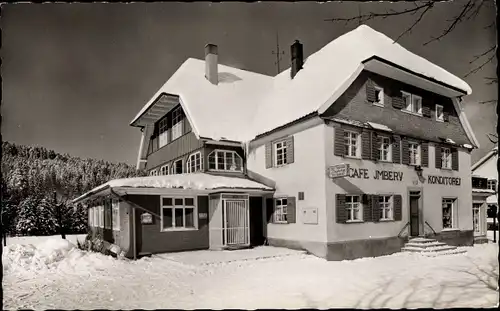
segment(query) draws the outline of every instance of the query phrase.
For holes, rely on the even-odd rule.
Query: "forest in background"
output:
[[[137,171],[136,168],[124,163],[111,163],[103,160],[85,159],[55,152],[39,146],[30,146],[18,145],[7,142],[2,142],[1,207],[1,216],[3,233],[9,236],[20,235],[52,235],[60,233],[61,225],[65,234],[78,234],[87,232],[87,209],[71,205],[71,200],[92,189],[112,179],[146,176],[145,171]]]

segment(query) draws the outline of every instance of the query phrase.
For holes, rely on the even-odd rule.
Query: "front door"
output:
[[[409,202],[410,208],[410,236],[419,236],[419,206],[420,194],[418,193],[411,193]]]
[[[223,202],[224,208],[223,212],[224,238],[223,236],[225,246],[242,246],[249,245],[249,217],[248,200],[240,199],[224,199]]]
[[[483,225],[481,209],[482,205],[481,203],[473,203],[473,221],[474,235],[477,236],[481,236],[485,234],[484,229],[484,225]]]

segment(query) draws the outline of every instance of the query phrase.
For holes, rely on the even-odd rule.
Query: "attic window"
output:
[[[436,120],[439,121],[444,122],[444,113],[443,106],[441,105],[436,104],[436,110],[435,108],[436,114]]]
[[[233,151],[215,150],[209,154],[208,159],[209,170],[218,171],[227,171],[240,172],[243,170],[242,159],[237,153]]]
[[[174,140],[182,136],[183,122],[183,118],[182,111],[181,107],[179,107],[172,111],[172,140]]]
[[[383,88],[376,86],[375,87],[375,100],[374,104],[382,106],[384,106],[384,92]]]

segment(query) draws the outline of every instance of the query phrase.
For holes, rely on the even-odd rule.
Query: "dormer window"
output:
[[[383,88],[376,86],[374,87],[375,91],[375,101],[374,103],[375,105],[384,106],[384,92]]]
[[[183,119],[182,110],[180,106],[179,107],[172,111],[172,140],[174,140],[182,136],[183,132]]]
[[[168,133],[167,119],[166,117],[161,120],[160,120],[158,124],[159,134],[159,148],[160,148],[168,144],[169,143],[168,138],[169,140]]]
[[[208,166],[209,170],[218,171],[243,172],[243,162],[241,157],[234,151],[215,150],[209,154],[208,159]]]
[[[436,114],[436,120],[439,121],[444,122],[444,110],[442,105],[440,105],[436,104],[436,110],[435,108]]]
[[[419,96],[406,92],[402,91],[402,97],[404,105],[404,109],[402,110],[409,112],[420,115],[422,114],[422,98]]]

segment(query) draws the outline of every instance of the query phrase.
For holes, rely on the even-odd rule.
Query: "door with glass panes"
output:
[[[482,205],[484,204],[480,203],[473,203],[473,223],[474,235],[477,236],[481,236],[486,234],[485,231],[485,227],[483,219]]]

